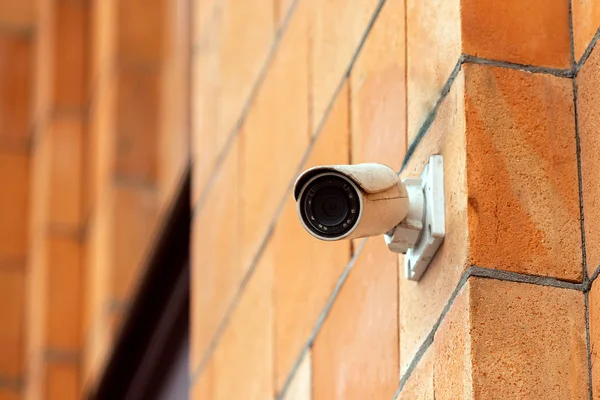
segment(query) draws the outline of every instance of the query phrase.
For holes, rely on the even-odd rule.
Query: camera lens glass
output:
[[[321,236],[333,238],[339,237],[350,231],[358,220],[360,203],[359,195],[353,185],[345,179],[335,174],[326,174],[320,176],[308,183],[304,191],[300,200],[302,217],[307,225],[313,230]]]

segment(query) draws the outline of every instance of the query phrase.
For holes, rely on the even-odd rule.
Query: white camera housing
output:
[[[434,155],[430,159],[420,178],[408,178],[401,181],[393,169],[382,164],[370,163],[351,165],[332,165],[313,167],[300,174],[294,185],[294,195],[300,220],[305,229],[314,237],[327,241],[359,238],[384,234],[387,246],[392,251],[405,254],[405,274],[408,279],[419,280],[445,236],[444,220],[443,163],[442,156]]]

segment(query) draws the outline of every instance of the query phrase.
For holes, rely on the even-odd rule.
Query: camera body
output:
[[[297,211],[302,224],[309,233],[319,239],[329,241],[375,236],[383,234],[388,249],[393,252],[405,254],[404,261],[405,275],[407,279],[416,281],[420,279],[443,241],[445,234],[444,180],[443,157],[439,155],[431,155],[420,176],[401,180],[391,168],[381,164],[370,163],[353,165],[334,165],[320,166],[308,169],[297,178],[294,188],[294,197],[297,203]]]
[[[406,216],[409,209],[409,198],[407,189],[399,179],[395,171],[389,167],[381,164],[366,163],[354,165],[336,165],[320,166],[308,169],[298,177],[294,187],[294,197],[297,203],[297,209],[302,224],[309,233],[318,239],[330,241],[344,239],[351,239],[379,235],[393,230]]]

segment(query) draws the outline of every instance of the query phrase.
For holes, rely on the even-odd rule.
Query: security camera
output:
[[[444,237],[443,169],[442,156],[434,155],[430,159],[420,178],[408,178],[401,180],[393,169],[383,164],[370,163],[351,165],[332,165],[313,167],[303,172],[297,179],[294,186],[294,197],[296,201],[298,214],[303,227],[313,236],[321,240],[328,241],[383,235],[390,251],[406,254],[405,261],[406,274],[409,279],[418,280],[423,273]]]

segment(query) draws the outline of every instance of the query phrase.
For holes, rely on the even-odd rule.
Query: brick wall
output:
[[[600,284],[596,282],[600,265],[600,212],[598,119],[600,2],[593,0],[368,0],[351,2],[340,0],[26,0],[0,3],[0,375],[0,399],[83,399],[100,376],[164,214],[189,162],[193,163],[190,397],[194,399],[535,399],[599,399]],[[300,170],[319,164],[377,162],[388,164],[404,177],[419,174],[431,154],[443,154],[447,237],[428,270],[418,283],[403,279],[403,258],[388,251],[381,237],[328,243],[311,238],[300,226],[290,188]]]
[[[247,2],[225,0],[196,2],[193,36],[193,130],[194,171],[192,267],[192,399],[394,399],[509,399],[585,399],[600,395],[595,346],[599,329],[596,241],[598,167],[597,113],[598,49],[594,50],[600,25],[600,3],[593,1],[391,0],[352,2],[329,0]],[[349,242],[323,243],[312,238],[300,227],[289,188],[300,171],[312,165],[369,161],[387,163],[406,177],[419,174],[431,153],[445,156],[446,239],[420,283],[404,280],[401,259],[387,250],[381,237]]]

